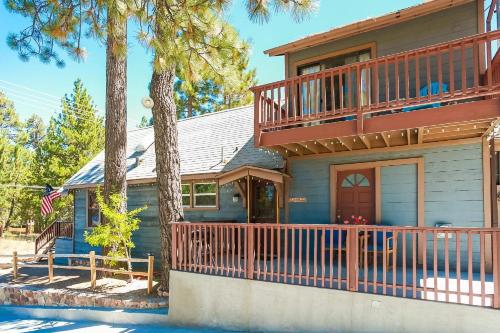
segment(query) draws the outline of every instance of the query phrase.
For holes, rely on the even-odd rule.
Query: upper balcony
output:
[[[254,87],[255,141],[257,146],[271,147],[291,156],[415,144],[481,136],[490,129],[500,115],[500,55],[496,51],[500,34],[497,30],[422,48],[329,69],[310,74],[292,77],[285,80]]]

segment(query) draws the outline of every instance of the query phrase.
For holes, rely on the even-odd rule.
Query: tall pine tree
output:
[[[39,143],[35,151],[33,171],[34,177],[33,182],[39,184],[50,184],[54,186],[60,186],[102,150],[104,146],[104,120],[99,114],[87,90],[81,80],[75,80],[72,93],[64,96],[61,101],[61,112],[51,118],[45,136]],[[54,202],[56,213],[45,219],[46,224],[56,218],[70,220],[72,211],[72,197],[66,197]],[[42,220],[37,212],[37,220]]]

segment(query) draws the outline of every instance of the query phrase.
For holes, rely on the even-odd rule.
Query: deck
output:
[[[500,115],[500,55],[492,47],[500,38],[500,31],[497,30],[401,53],[375,58],[371,60],[328,69],[312,74],[297,76],[253,88],[254,95],[255,129],[256,145],[273,148],[288,156],[304,155],[418,144],[447,140],[480,137],[491,128]]]
[[[309,225],[273,225],[198,223],[178,223],[173,225],[172,259],[173,269],[183,271],[313,287],[328,288],[393,296],[473,305],[498,308],[499,304],[498,291],[498,238],[500,231],[493,229],[399,227],[377,226]],[[492,260],[485,254],[493,250]]]

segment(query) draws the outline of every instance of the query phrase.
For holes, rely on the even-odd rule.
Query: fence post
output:
[[[500,231],[493,231],[493,276],[494,284],[493,307],[497,309],[500,308],[500,243],[499,245],[500,237]]]
[[[13,266],[13,279],[17,279],[18,275],[18,262],[17,251],[14,251],[13,254],[12,264]]]
[[[247,235],[247,267],[246,278],[249,279],[253,279],[254,277],[254,254],[255,250],[254,237],[254,228],[250,226],[252,225],[247,224],[245,228]]]
[[[52,282],[53,280],[53,254],[54,253],[50,252],[48,254],[48,276],[49,282]]]
[[[346,254],[349,273],[349,278],[347,282],[349,291],[357,291],[358,289],[357,281],[358,267],[358,250],[359,246],[358,241],[358,228],[349,228],[347,231],[347,249]]]
[[[91,287],[93,290],[96,286],[96,268],[95,251],[90,251],[89,253],[90,269]]]
[[[152,293],[153,283],[154,264],[154,256],[150,254],[149,256],[148,254],[148,270],[147,293],[150,294]]]

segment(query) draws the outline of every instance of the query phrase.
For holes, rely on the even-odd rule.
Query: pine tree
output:
[[[151,82],[150,94],[154,102],[152,110],[155,130],[156,162],[161,250],[161,261],[162,265],[160,289],[168,290],[171,256],[171,223],[183,220],[183,214],[180,185],[180,163],[177,132],[177,114],[174,89],[176,73],[190,83],[199,82],[208,72],[212,78],[227,82],[237,82],[238,78],[234,69],[240,64],[246,45],[240,42],[236,32],[223,20],[223,9],[230,4],[229,0],[191,0],[182,2],[172,1],[152,2],[145,11],[139,13],[138,17],[145,28],[140,35],[141,39],[154,50],[153,72]],[[270,17],[270,5],[277,11],[290,12],[295,19],[300,19],[314,7],[314,0],[276,0],[268,1],[246,0],[247,8],[250,18],[258,22],[266,22]],[[152,36],[148,35],[148,31],[153,32]]]
[[[54,186],[60,186],[102,150],[104,146],[104,131],[103,118],[98,113],[90,95],[80,79],[74,82],[72,94],[64,96],[61,101],[61,112],[51,118],[45,136],[39,143],[35,151],[33,171],[34,176],[33,183],[40,184],[50,184]],[[56,218],[64,220],[70,220],[72,211],[72,200],[69,196],[53,202],[56,213],[45,219],[46,223],[52,221]],[[42,220],[41,216],[36,212],[36,220]]]
[[[25,123],[20,120],[15,110],[14,105],[4,94],[0,92],[0,201],[0,227],[6,228],[14,222],[25,222],[19,219],[23,212],[20,205],[27,196],[26,191],[15,186],[27,184],[32,174],[31,170],[33,158],[33,151],[35,132],[39,129],[43,130],[43,123],[38,123],[35,130],[33,126],[35,122],[32,117]]]
[[[127,82],[126,64],[127,36],[127,24],[128,16],[136,11],[137,2],[116,0],[107,1],[89,0],[74,0],[64,1],[42,0],[6,0],[7,9],[28,18],[30,23],[27,27],[16,34],[9,34],[7,40],[8,45],[17,52],[22,60],[27,61],[33,57],[38,57],[41,62],[47,63],[53,61],[59,66],[64,66],[64,61],[56,52],[58,47],[68,51],[71,56],[78,60],[84,59],[88,54],[82,44],[86,37],[92,37],[106,42],[106,114],[105,153],[104,198],[108,198],[111,193],[117,193],[125,197],[127,188],[126,177],[126,150],[127,140],[126,129],[127,113],[126,104]],[[126,212],[126,200],[122,208]]]

